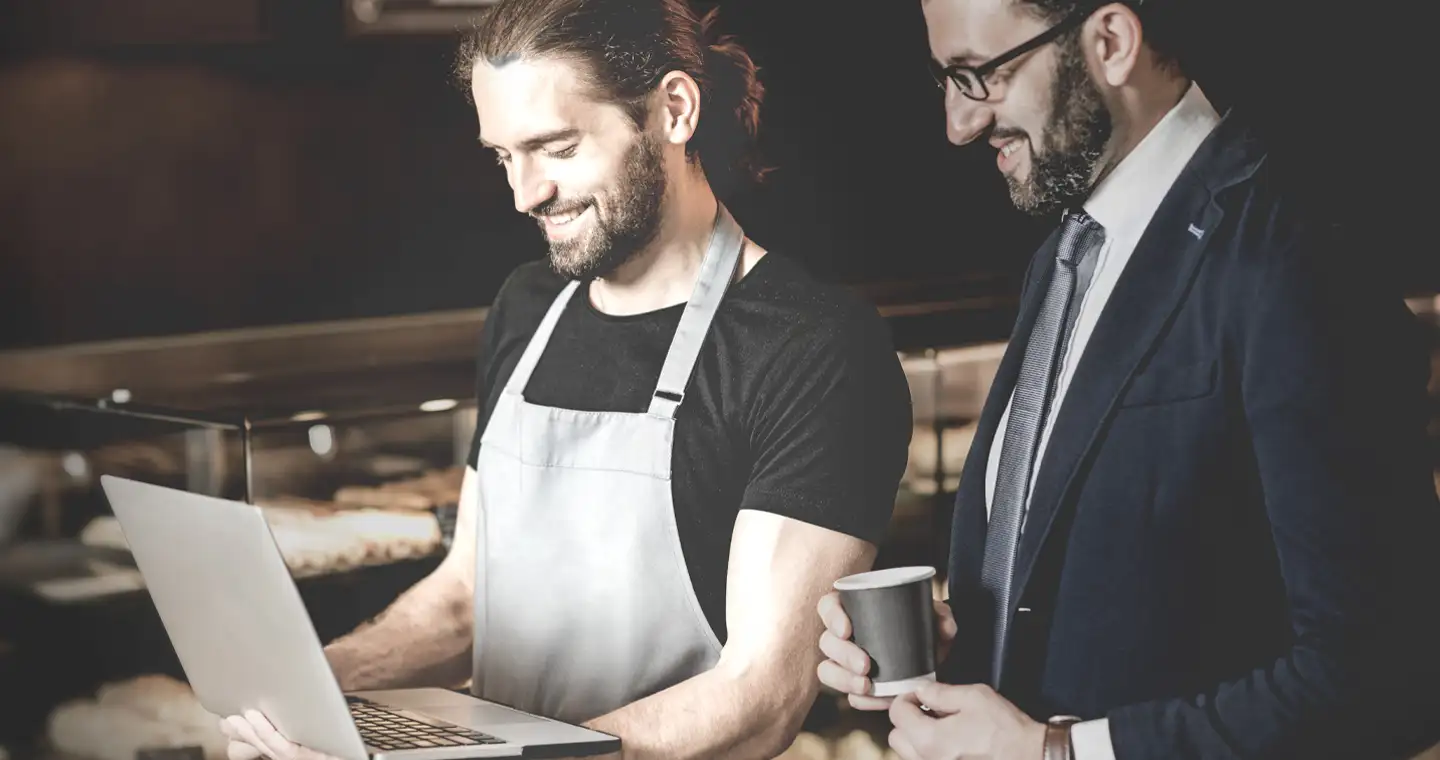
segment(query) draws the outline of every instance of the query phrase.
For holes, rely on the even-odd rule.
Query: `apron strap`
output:
[[[567,304],[579,286],[580,281],[571,281],[556,297],[528,344],[507,382],[504,392],[511,395],[522,395],[536,366],[546,347],[557,323]]]
[[[684,311],[671,344],[648,410],[650,415],[673,418],[681,402],[712,320],[733,277],[738,264],[744,240],[743,231],[722,202],[718,207],[714,229],[691,296]]]

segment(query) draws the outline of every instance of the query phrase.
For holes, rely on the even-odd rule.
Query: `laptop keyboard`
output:
[[[365,744],[380,750],[400,750],[504,744],[504,740],[487,734],[429,718],[421,721],[379,705],[353,697],[347,697],[354,721]]]

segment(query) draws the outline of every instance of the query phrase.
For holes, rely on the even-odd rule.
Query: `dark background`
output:
[[[450,77],[454,38],[439,34],[362,36],[346,33],[344,6],[334,0],[205,0],[39,0],[0,5],[0,348],[486,305],[511,267],[543,252],[534,223],[515,213],[503,175],[475,142],[474,114]],[[730,202],[749,234],[771,249],[797,257],[823,277],[860,285],[1002,275],[993,288],[1007,289],[1053,221],[1026,219],[1010,207],[988,146],[953,149],[944,139],[941,99],[923,67],[927,52],[919,0],[843,3],[732,0],[722,6],[722,27],[749,45],[768,88],[762,147],[777,169],[767,185]],[[1418,22],[1379,5],[1167,0],[1188,3],[1197,74],[1217,106],[1238,105],[1268,132],[1297,179],[1297,189],[1313,197],[1366,271],[1381,272],[1410,292],[1440,287],[1420,201],[1432,196],[1426,49],[1401,40]]]

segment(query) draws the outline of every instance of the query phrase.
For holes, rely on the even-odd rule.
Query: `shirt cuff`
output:
[[[1075,723],[1071,728],[1071,742],[1075,760],[1115,760],[1115,756],[1109,730],[1108,719],[1101,719]]]

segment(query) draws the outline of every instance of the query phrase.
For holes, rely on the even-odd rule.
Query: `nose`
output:
[[[528,214],[541,204],[551,199],[556,193],[556,184],[545,176],[543,170],[533,162],[522,156],[517,156],[512,159],[508,169],[508,177],[514,196],[515,207],[517,211]]]
[[[962,94],[952,85],[947,90],[945,101],[946,114],[947,137],[953,145],[964,145],[974,140],[986,131],[994,122],[994,110],[990,103],[974,100]]]

